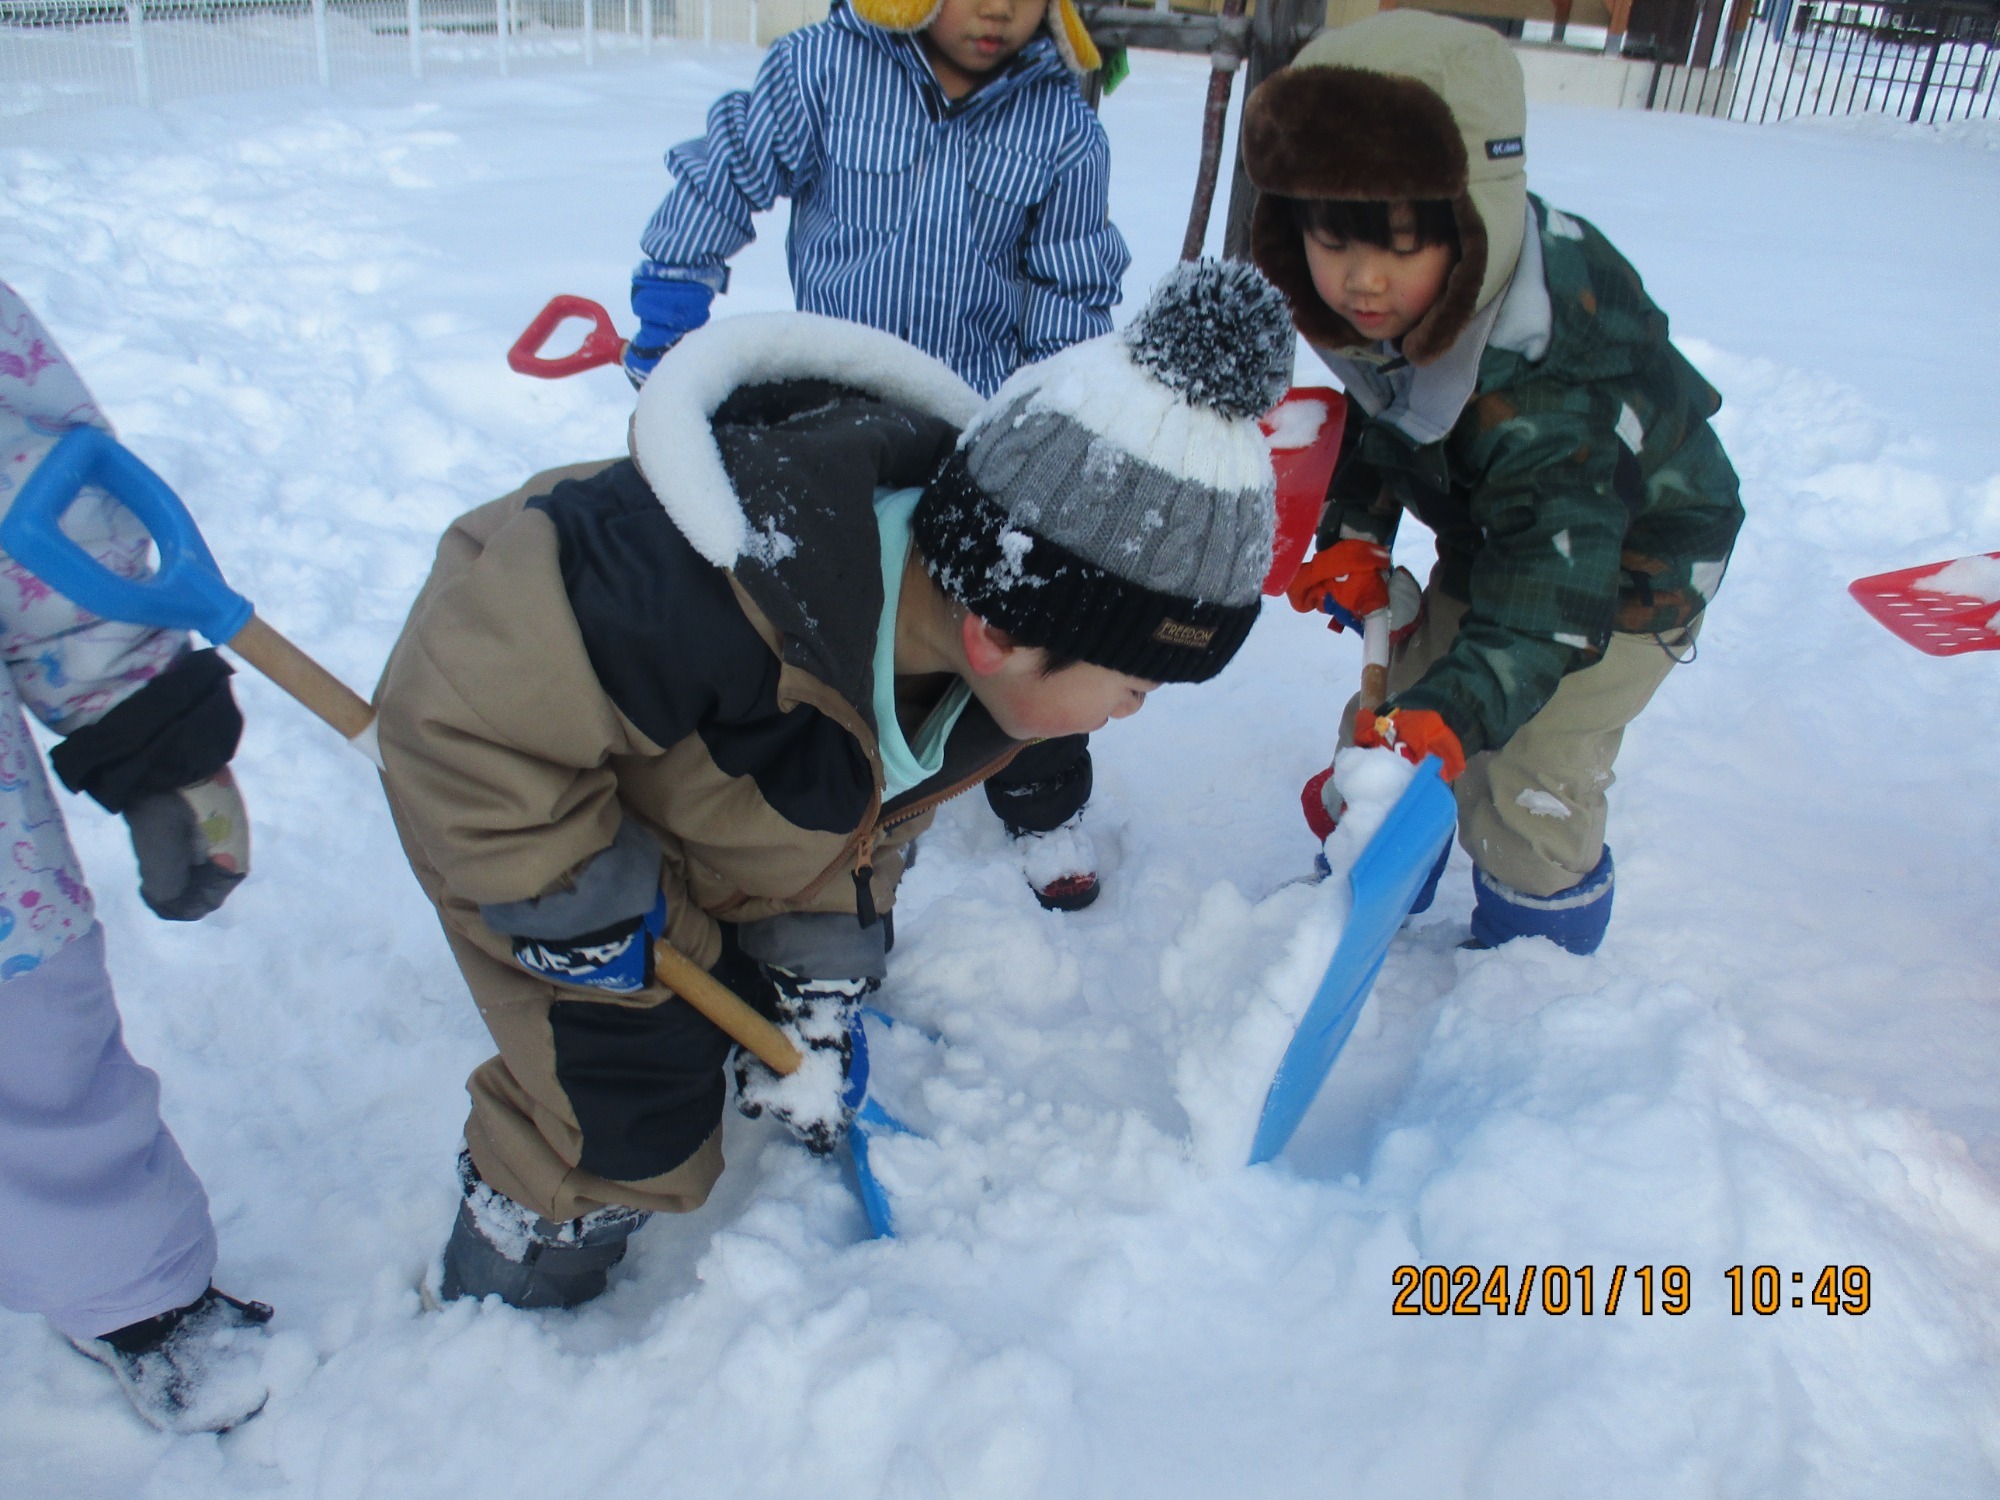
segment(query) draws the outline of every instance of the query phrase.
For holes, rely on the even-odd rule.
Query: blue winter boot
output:
[[[1548,938],[1574,954],[1593,954],[1603,940],[1612,911],[1614,891],[1614,865],[1608,845],[1590,874],[1573,886],[1546,897],[1532,896],[1506,885],[1475,866],[1475,906],[1471,923],[1472,937],[1464,947],[1492,948],[1517,938],[1535,936]]]

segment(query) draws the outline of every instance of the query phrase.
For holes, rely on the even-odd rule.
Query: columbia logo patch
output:
[[[1489,160],[1496,160],[1522,157],[1524,153],[1524,138],[1519,136],[1504,138],[1490,139],[1484,144]]]
[[[1163,619],[1151,635],[1154,640],[1164,644],[1195,649],[1205,649],[1210,645],[1216,634],[1216,628],[1194,626],[1170,619]]]

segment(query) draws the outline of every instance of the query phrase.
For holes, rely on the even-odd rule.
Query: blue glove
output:
[[[634,272],[631,303],[640,325],[626,346],[622,366],[635,388],[641,385],[662,356],[687,333],[706,323],[715,290],[705,282],[663,273],[668,269],[650,261],[642,263]]]
[[[666,900],[662,891],[647,914],[569,939],[513,938],[513,957],[526,969],[560,984],[624,993],[635,993],[653,982],[652,942],[663,934],[666,922]]]

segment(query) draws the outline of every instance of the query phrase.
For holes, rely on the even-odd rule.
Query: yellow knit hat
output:
[[[1045,24],[1065,64],[1077,74],[1089,73],[1102,67],[1102,59],[1071,0],[1049,0]],[[920,31],[934,23],[944,0],[850,0],[853,10],[863,20],[889,31],[908,33]]]

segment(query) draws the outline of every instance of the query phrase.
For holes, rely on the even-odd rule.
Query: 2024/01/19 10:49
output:
[[[1599,1282],[1594,1266],[1524,1265],[1517,1274],[1504,1263],[1483,1274],[1479,1266],[1398,1266],[1391,1275],[1396,1291],[1391,1311],[1398,1316],[1441,1315],[1525,1315],[1537,1308],[1546,1315],[1598,1314],[1595,1295]],[[1634,1306],[1642,1316],[1683,1316],[1692,1307],[1692,1279],[1685,1265],[1629,1267],[1621,1263],[1611,1268],[1601,1311],[1607,1317]],[[1866,1266],[1823,1267],[1810,1299],[1830,1315],[1845,1312],[1859,1316],[1870,1308],[1870,1277]],[[1773,1266],[1758,1266],[1747,1275],[1751,1309],[1761,1315],[1775,1313],[1782,1304],[1780,1272]],[[1732,1286],[1732,1313],[1744,1313],[1745,1268],[1737,1265],[1724,1274]],[[1804,1306],[1803,1293],[1790,1299],[1793,1307]],[[1803,1273],[1792,1273],[1792,1281],[1803,1285]]]

